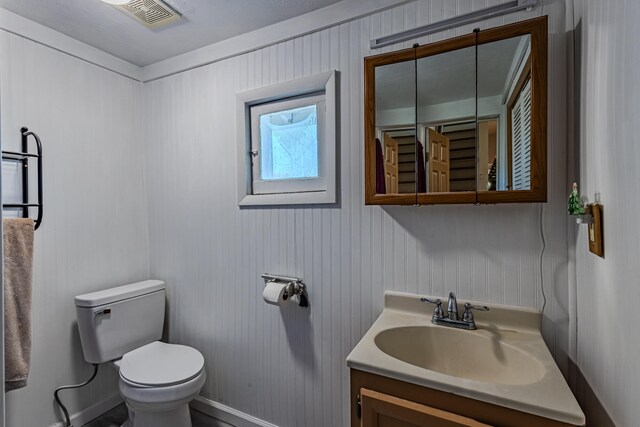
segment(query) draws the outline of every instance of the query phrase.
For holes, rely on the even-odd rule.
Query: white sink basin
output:
[[[543,366],[534,358],[521,350],[505,344],[500,339],[500,333],[486,335],[482,328],[476,331],[461,330],[447,327],[410,326],[383,330],[375,336],[374,341],[377,347],[390,356],[410,364],[447,375],[496,384],[521,385],[533,383],[541,380],[545,373]]]
[[[585,417],[549,351],[540,333],[541,313],[536,310],[487,304],[491,311],[474,313],[478,330],[465,330],[431,324],[432,308],[420,302],[421,295],[386,292],[383,311],[346,359],[349,368],[380,375],[551,419],[573,425],[584,425]],[[457,300],[460,305],[467,301]]]

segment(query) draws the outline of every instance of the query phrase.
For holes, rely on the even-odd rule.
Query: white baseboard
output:
[[[236,427],[279,427],[275,425],[222,404],[208,399],[198,395],[190,404],[192,408],[205,414]]]
[[[225,405],[205,398],[201,396],[197,396],[190,404],[192,408],[225,423],[230,424],[235,427],[279,427],[275,425]],[[74,426],[81,426],[89,422],[124,402],[120,394],[115,394],[98,402],[71,415],[71,421]],[[50,427],[64,427],[64,422],[60,421],[49,426]]]
[[[75,413],[70,416],[72,424],[75,426],[82,426],[110,410],[124,401],[119,393],[108,397],[91,405]],[[64,422],[60,421],[49,426],[50,427],[64,427]]]

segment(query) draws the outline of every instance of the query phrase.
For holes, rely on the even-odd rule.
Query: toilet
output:
[[[192,427],[188,404],[200,391],[206,379],[203,355],[195,349],[187,346],[161,342],[165,310],[165,283],[156,279],[140,282],[77,296],[75,302],[78,325],[85,360],[90,363],[99,364],[110,362],[119,372],[119,389],[127,405],[129,418],[123,427]]]

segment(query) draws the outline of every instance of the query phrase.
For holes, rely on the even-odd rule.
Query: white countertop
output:
[[[380,332],[391,329],[416,326],[456,330],[458,345],[460,340],[460,330],[431,323],[432,306],[421,303],[419,295],[390,292],[385,292],[385,309],[347,358],[347,365],[352,368],[463,396],[574,425],[584,425],[585,417],[543,340],[539,329],[541,314],[536,310],[486,304],[491,310],[487,312],[474,312],[478,329],[474,331],[461,331],[466,334],[475,334],[475,338],[482,336],[492,340],[498,340],[500,344],[525,353],[535,359],[533,369],[542,369],[539,380],[526,384],[519,384],[516,377],[513,384],[498,384],[448,375],[420,367],[392,357],[378,348],[374,340]],[[446,351],[446,343],[442,343],[435,351]],[[461,308],[465,301],[459,299],[458,304]],[[468,351],[479,351],[471,346]],[[446,300],[443,304],[446,310]]]

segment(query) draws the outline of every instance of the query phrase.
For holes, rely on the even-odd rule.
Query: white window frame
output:
[[[336,70],[239,93],[236,96],[237,111],[236,115],[237,137],[237,198],[239,206],[322,204],[332,204],[337,202],[336,155]],[[318,105],[318,178],[310,178],[287,180],[275,180],[269,183],[268,194],[254,194],[255,170],[251,164],[259,163],[259,159],[253,159],[252,151],[259,145],[259,136],[253,135],[256,126],[252,126],[252,106],[254,110],[253,118],[257,117],[261,111],[279,110],[314,104]],[[320,112],[320,105],[324,102],[324,111]],[[263,181],[256,184],[263,186],[267,181]],[[321,126],[321,112],[324,126]],[[325,100],[319,100],[320,94]],[[254,118],[254,125],[259,124]]]

